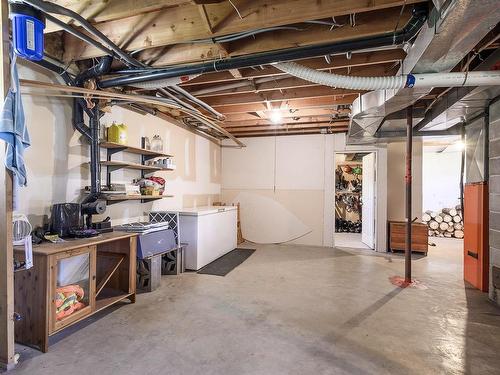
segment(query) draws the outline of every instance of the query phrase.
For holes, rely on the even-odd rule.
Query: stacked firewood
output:
[[[422,221],[428,225],[428,235],[431,236],[438,237],[457,238],[461,239],[464,237],[463,224],[463,217],[460,205],[459,205],[454,208],[443,208],[440,212],[430,211],[426,211],[422,217]]]

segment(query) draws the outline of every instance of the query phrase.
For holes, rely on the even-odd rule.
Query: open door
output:
[[[370,153],[362,158],[362,234],[362,242],[372,249],[374,249],[375,241],[375,180],[376,176],[375,165],[375,153]]]

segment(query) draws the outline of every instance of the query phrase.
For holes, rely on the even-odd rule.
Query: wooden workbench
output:
[[[93,238],[69,240],[61,243],[45,243],[33,246],[33,255],[34,267],[28,270],[15,273],[15,311],[22,317],[15,325],[15,337],[17,342],[37,348],[44,352],[48,351],[48,337],[97,312],[125,299],[135,302],[136,284],[136,234],[121,232],[110,232]],[[15,257],[18,261],[24,259],[24,249],[15,247]],[[78,297],[78,305],[71,304],[71,298],[63,299],[70,296],[72,292]],[[65,302],[61,308],[61,301]]]

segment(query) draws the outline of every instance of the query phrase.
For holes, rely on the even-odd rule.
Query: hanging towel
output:
[[[14,206],[17,206],[16,202],[18,197],[17,190],[18,186],[27,186],[26,169],[24,163],[24,150],[31,145],[28,132],[25,121],[25,117],[22,103],[17,69],[16,64],[16,57],[11,48],[11,86],[5,99],[0,119],[0,138],[6,142],[7,146],[6,152],[5,167],[13,172],[14,180]]]

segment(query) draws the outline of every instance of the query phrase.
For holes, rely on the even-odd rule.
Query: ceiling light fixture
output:
[[[282,117],[281,113],[278,111],[272,111],[270,115],[270,121],[275,124],[277,124],[281,123]]]

